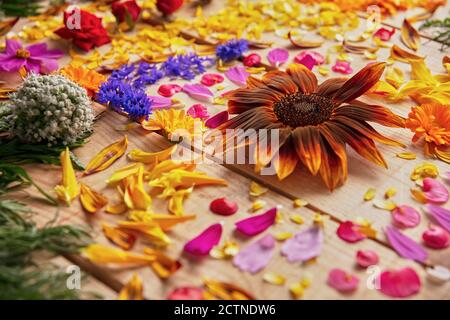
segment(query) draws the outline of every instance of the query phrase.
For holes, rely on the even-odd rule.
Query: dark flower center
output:
[[[16,52],[16,57],[19,58],[23,58],[25,59],[30,57],[30,52],[28,50],[21,48],[19,48]]]
[[[282,98],[282,99],[275,103],[273,109],[279,121],[286,125],[293,127],[296,127],[320,124],[328,120],[331,116],[334,106],[332,102],[329,98],[323,97],[316,94],[305,94],[299,92],[287,95]]]

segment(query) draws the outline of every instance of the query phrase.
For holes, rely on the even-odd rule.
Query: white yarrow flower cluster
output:
[[[70,80],[60,75],[40,75],[32,74],[25,79],[21,88],[15,93],[11,97],[9,104],[13,111],[14,121],[11,131],[24,142],[29,143],[47,143],[50,145],[60,144],[69,145],[74,143],[88,132],[92,130],[94,116],[90,100],[87,95],[85,90]]]

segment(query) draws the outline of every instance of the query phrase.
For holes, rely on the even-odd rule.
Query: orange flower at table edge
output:
[[[106,76],[103,75],[93,70],[91,70],[78,66],[68,65],[59,71],[61,75],[66,77],[79,85],[85,89],[90,97],[94,97],[102,83],[106,81]]]
[[[273,160],[277,174],[280,180],[285,178],[293,172],[300,159],[313,175],[319,173],[329,189],[333,190],[339,183],[343,183],[347,177],[347,155],[344,145],[348,144],[359,154],[366,159],[387,168],[386,162],[374,144],[374,140],[386,144],[404,147],[401,143],[383,136],[367,123],[369,121],[392,127],[404,127],[404,119],[382,106],[367,104],[357,99],[377,83],[385,68],[385,63],[374,63],[365,67],[350,79],[342,78],[328,79],[319,85],[316,76],[307,68],[302,65],[292,65],[285,71],[272,71],[265,74],[260,80],[250,76],[247,81],[247,86],[228,92],[225,96],[228,100],[228,113],[238,115],[217,128],[223,132],[227,129],[280,129],[280,141],[278,149],[258,148],[255,157],[257,169],[265,166]]]
[[[412,140],[414,144],[422,140],[424,143],[424,152],[426,156],[434,156],[445,162],[450,163],[450,151],[447,151],[450,146],[450,106],[438,104],[424,104],[412,108],[405,123],[405,126],[415,133]]]

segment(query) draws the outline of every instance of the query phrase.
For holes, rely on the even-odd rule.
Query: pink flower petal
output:
[[[391,297],[398,298],[402,298],[411,296],[419,292],[421,287],[421,282],[419,277],[415,270],[409,267],[396,270],[387,270],[382,272],[379,277],[378,280],[380,287],[380,291],[384,294]]]
[[[261,63],[261,59],[262,60],[260,55],[256,53],[253,53],[246,56],[243,58],[243,62],[244,66],[249,67],[254,67]]]
[[[11,55],[15,55],[17,50],[23,47],[21,43],[18,41],[14,39],[6,39],[5,42],[5,47],[6,45],[5,52],[6,54]]]
[[[351,221],[343,221],[339,226],[337,230],[337,235],[343,240],[350,243],[354,243],[362,240],[366,238],[366,235],[358,231],[359,229],[359,225],[354,223]]]
[[[254,242],[251,243],[241,250],[235,257],[232,263],[242,271],[247,271],[253,274],[265,268],[269,262],[272,257],[275,246],[275,240],[271,234],[267,234],[267,235]]]
[[[311,55],[307,55],[302,58],[303,59],[297,60],[296,59],[296,63],[301,64],[305,66],[311,71],[316,64],[316,63],[314,59]]]
[[[302,60],[307,56],[308,56],[313,59],[315,63],[313,64],[318,65],[320,65],[325,63],[325,59],[323,55],[318,52],[314,51],[302,51],[302,52],[295,56],[294,58],[294,62],[297,63],[301,63]]]
[[[187,110],[187,114],[191,116],[193,118],[199,118],[203,120],[209,118],[209,113],[207,107],[201,104],[194,104]]]
[[[394,227],[388,226],[385,231],[389,242],[396,252],[402,257],[408,259],[414,260],[420,262],[425,262],[428,256],[427,252],[426,252],[422,246],[415,241],[410,238]]]
[[[383,27],[379,29],[374,33],[373,37],[378,37],[380,40],[385,41],[389,41],[392,36],[395,32],[395,28],[393,28],[390,30],[387,29]]]
[[[331,287],[335,289],[340,292],[350,292],[356,290],[358,286],[359,282],[359,277],[346,273],[343,269],[336,268],[329,271],[328,277],[327,284]]]
[[[311,259],[317,257],[321,253],[323,241],[323,234],[320,228],[315,226],[307,229],[298,233],[291,238],[285,241],[281,249],[282,255],[286,256],[289,262],[303,262]]]
[[[392,211],[392,217],[395,224],[400,227],[405,228],[411,228],[415,227],[420,223],[421,219],[420,213],[415,209],[409,206],[405,205],[400,205],[402,206],[398,206],[393,210]]]
[[[205,230],[199,235],[185,244],[184,251],[197,256],[203,256],[208,255],[212,248],[219,243],[222,233],[222,225],[219,223],[212,225]]]
[[[448,172],[445,172],[442,176],[444,180],[448,183],[450,183],[450,171],[446,171]]]
[[[212,86],[216,84],[218,84],[224,81],[224,77],[223,76],[219,74],[208,73],[203,75],[200,82],[204,85],[207,86]]]
[[[240,66],[236,66],[228,69],[225,73],[225,75],[229,80],[237,85],[242,86],[246,85],[247,78],[250,76],[250,72],[249,74],[244,67]]]
[[[436,225],[430,225],[428,229],[423,232],[422,237],[423,240],[426,246],[435,249],[443,249],[448,247],[449,245],[450,240],[450,236],[448,232],[442,228]]]
[[[168,296],[167,295],[167,300],[203,300],[203,291],[201,288],[195,287],[179,287],[170,292]]]
[[[264,231],[274,224],[277,212],[277,208],[275,207],[262,214],[253,216],[239,221],[235,224],[237,230],[242,233],[249,236],[253,236],[260,233]]]
[[[289,57],[289,51],[285,49],[279,48],[275,48],[268,52],[267,58],[270,64],[275,67],[278,67],[288,61]]]
[[[350,74],[354,71],[353,70],[349,62],[345,61],[340,61],[338,60],[332,68],[333,71],[339,73],[346,74]]]
[[[183,87],[183,91],[187,94],[192,98],[197,100],[207,102],[211,102],[214,95],[207,87],[201,84],[185,84]]]
[[[436,205],[428,204],[426,206],[425,204],[425,209],[441,226],[449,232],[450,232],[450,210],[448,210],[442,207]]]
[[[223,111],[218,113],[217,114],[210,118],[205,122],[205,126],[209,128],[216,128],[220,125],[227,121],[229,117],[229,115],[227,111]]]
[[[441,204],[447,202],[449,198],[449,193],[445,186],[441,182],[436,179],[430,178],[428,177],[423,180],[423,185],[422,189],[424,192],[425,198],[426,198],[428,202]]]
[[[369,250],[358,250],[356,256],[356,261],[359,267],[366,268],[372,265],[374,265],[378,264],[379,260],[379,256],[378,255],[375,251]]]
[[[162,84],[164,85],[160,85],[158,89],[158,94],[159,94],[164,97],[171,97],[175,94],[183,90],[184,89],[180,86],[176,84]]]
[[[159,109],[170,108],[172,105],[172,101],[171,99],[159,96],[152,96],[148,95],[149,98],[152,102],[152,109]]]

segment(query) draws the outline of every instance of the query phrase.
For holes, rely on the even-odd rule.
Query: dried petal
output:
[[[303,207],[309,204],[308,201],[301,199],[298,198],[294,200],[293,203],[294,208],[298,208]]]
[[[101,150],[88,164],[84,172],[84,175],[88,175],[104,170],[114,163],[114,162],[124,154],[126,150],[128,145],[128,140],[126,135],[124,138],[115,142]]]
[[[222,83],[224,81],[224,77],[221,75],[219,74],[207,73],[203,75],[200,82],[204,85],[207,86],[212,86],[216,84]]]
[[[300,38],[294,39],[292,32],[288,32],[288,37],[292,45],[298,48],[315,48],[320,47],[323,43],[323,41],[310,41],[304,40]]]
[[[359,284],[359,278],[353,275],[349,274],[343,270],[338,268],[330,270],[328,277],[327,284],[331,287],[335,289],[340,292],[350,292],[356,290]]]
[[[266,267],[273,255],[273,251],[275,247],[275,240],[272,235],[269,234],[265,236],[254,242],[249,244],[238,253],[233,260],[233,264],[242,271],[247,271],[253,274],[258,272]]]
[[[72,200],[77,197],[80,191],[79,185],[77,181],[70,156],[69,148],[65,147],[67,148],[61,152],[60,159],[63,174],[62,179],[62,184],[55,187],[55,191],[59,199],[64,202],[69,206]]]
[[[210,203],[210,210],[214,213],[221,215],[227,216],[232,215],[237,212],[238,208],[238,203],[225,198],[219,198],[214,200]]]
[[[424,195],[428,202],[439,204],[445,203],[448,201],[449,197],[449,193],[444,184],[443,184],[439,181],[435,179],[429,178],[428,177],[423,180],[423,186],[422,188]]]
[[[441,284],[450,281],[450,270],[442,266],[437,265],[437,266],[427,268],[426,271],[429,279],[435,283]]]
[[[253,236],[258,234],[264,231],[274,224],[277,213],[277,208],[275,207],[262,214],[250,217],[239,221],[235,223],[236,229],[240,232],[248,236]]]
[[[315,65],[316,65],[316,61],[314,59],[311,55],[307,55],[300,59],[299,59],[295,61],[297,64],[301,64],[308,68],[310,70],[312,70]]]
[[[229,69],[225,72],[225,76],[226,76],[228,80],[239,86],[243,86],[247,84],[247,79],[250,75],[250,73],[246,71],[245,67],[240,66],[236,66]]]
[[[411,296],[419,292],[421,287],[421,282],[419,277],[415,270],[409,267],[395,270],[389,270],[383,271],[380,275],[378,279],[380,286],[380,291],[386,295],[391,297],[398,298],[402,298]]]
[[[144,300],[143,293],[143,285],[141,280],[137,274],[135,272],[129,282],[126,283],[119,293],[118,298],[118,300]]]
[[[268,272],[263,275],[263,280],[268,283],[276,285],[284,285],[286,281],[286,279],[283,275],[273,272]]]
[[[421,245],[416,242],[402,233],[402,232],[395,228],[387,225],[385,232],[389,242],[395,251],[402,257],[420,262],[425,262],[428,256],[427,252],[423,249]]]
[[[291,232],[279,232],[274,235],[274,238],[279,241],[284,241],[294,236],[293,235]]]
[[[436,205],[431,204],[427,204],[424,208],[441,226],[449,232],[450,232],[450,210],[444,208]]]
[[[157,223],[153,222],[147,222],[125,221],[119,221],[117,227],[122,230],[129,231],[133,231],[143,235],[149,242],[156,246],[163,247],[168,245],[171,243],[171,239],[166,235],[162,229]]]
[[[116,227],[112,227],[106,224],[102,224],[102,230],[106,238],[112,242],[113,243],[125,250],[130,250],[133,246],[136,240],[136,236],[130,233],[128,233]]]
[[[400,68],[394,67],[390,67],[392,68],[388,68],[386,72],[385,78],[387,82],[397,89],[404,83],[404,76],[403,72]]]
[[[407,160],[415,160],[416,158],[416,154],[411,152],[405,152],[403,153],[398,153],[395,155],[399,158]]]
[[[337,61],[336,61],[335,65],[332,66],[332,70],[335,72],[345,74],[350,74],[354,71],[353,70],[349,62],[345,61],[341,61],[339,60]]]
[[[277,68],[288,61],[289,57],[289,51],[285,49],[279,48],[274,48],[268,52],[267,57],[268,60],[271,65]]]
[[[356,224],[351,221],[345,221],[341,223],[340,224],[336,232],[339,237],[340,238],[345,241],[350,243],[354,243],[362,240],[366,238],[367,236],[363,233],[360,230],[360,225]]]
[[[200,234],[196,237],[186,243],[184,247],[184,251],[197,256],[204,256],[208,255],[212,248],[219,243],[222,233],[222,224],[218,223],[212,225],[206,229]]]
[[[414,54],[402,49],[398,46],[394,44],[391,48],[390,54],[390,58],[398,61],[405,62],[409,63],[408,62],[416,60],[422,60],[425,58]]]
[[[281,249],[282,255],[286,256],[289,262],[304,262],[319,256],[322,250],[323,238],[323,234],[320,228],[315,226],[307,229],[296,234],[291,238],[285,241]]]
[[[117,183],[130,176],[135,175],[140,171],[138,170],[142,167],[142,163],[135,163],[137,164],[132,164],[119,169],[115,171],[107,181],[108,185],[113,186],[117,184]]]
[[[261,59],[262,60],[260,55],[256,53],[253,53],[246,56],[243,58],[243,62],[244,66],[249,67],[253,67],[257,66],[261,63]]]
[[[392,27],[391,30],[386,29],[386,28],[383,27],[379,29],[373,34],[373,37],[376,37],[383,41],[389,41],[394,33],[395,33],[395,28]]]
[[[387,189],[384,196],[386,200],[387,199],[391,198],[397,194],[397,189],[393,187],[389,187],[391,188],[388,188],[388,191]]]
[[[155,257],[147,255],[142,254],[138,254],[111,247],[109,247],[99,244],[92,244],[81,250],[84,256],[85,256],[94,263],[102,265],[110,265],[133,266],[139,266],[148,265],[155,260]]]
[[[126,179],[124,196],[124,202],[130,210],[131,209],[144,210],[148,210],[152,202],[150,195],[146,192],[144,188],[144,184],[143,180],[144,170],[143,166],[140,166],[136,175],[131,176]]]
[[[428,229],[423,232],[422,237],[423,240],[426,246],[427,246],[434,249],[443,249],[448,247],[449,246],[450,238],[449,233],[441,227],[433,225],[430,225]]]
[[[130,160],[140,162],[146,164],[156,164],[160,162],[169,158],[175,152],[177,145],[173,145],[163,150],[155,152],[149,152],[143,151],[139,149],[135,149],[131,150],[128,154],[128,157]]]
[[[205,126],[212,129],[216,128],[228,120],[229,116],[229,114],[227,111],[223,111],[221,112],[220,112],[215,115],[207,120],[206,119]]]
[[[268,188],[265,187],[261,185],[256,182],[252,181],[250,185],[250,190],[249,192],[250,196],[258,197],[264,194],[268,191]]]
[[[407,19],[404,19],[403,24],[401,30],[401,39],[404,44],[409,48],[415,51],[419,50],[420,44],[420,36],[418,32]]]
[[[255,200],[252,204],[251,209],[252,212],[255,212],[261,209],[266,206],[267,202],[261,199],[257,199],[259,200]]]
[[[295,215],[290,216],[290,220],[295,223],[298,224],[303,224],[304,222],[303,218],[299,215],[297,214],[293,214]]]
[[[171,97],[177,93],[182,91],[182,87],[176,84],[162,84],[164,85],[160,85],[157,92],[162,96],[167,98]]]
[[[373,200],[376,194],[376,189],[374,188],[369,188],[364,195],[364,201],[369,201]]]
[[[151,256],[155,256],[155,261],[151,262],[150,266],[151,266],[154,272],[162,279],[166,279],[168,278],[181,268],[181,263],[178,261],[173,259],[161,252],[154,249],[148,248],[144,248],[144,253]]]
[[[198,118],[202,120],[208,119],[210,116],[207,107],[202,104],[194,104],[188,109],[186,113],[193,118]]]
[[[108,201],[106,197],[92,189],[86,185],[82,183],[80,185],[80,201],[82,205],[83,209],[92,214],[95,213],[102,208],[107,205]]]
[[[304,61],[304,58],[309,57],[314,61],[314,65],[321,65],[325,63],[325,58],[323,55],[316,51],[302,51],[294,57],[294,62],[296,63],[305,64],[301,62]]]
[[[185,84],[183,87],[183,91],[187,94],[192,98],[196,100],[207,102],[212,102],[212,97],[213,99],[214,95],[207,87],[202,84]]]
[[[378,255],[375,251],[369,250],[358,250],[356,256],[356,260],[359,267],[365,268],[369,267],[369,266],[378,264],[379,260],[379,256]]]
[[[373,204],[376,208],[381,209],[388,211],[390,211],[394,210],[397,206],[395,202],[393,200],[389,199],[385,200],[378,199],[373,201]]]
[[[420,223],[421,219],[420,214],[417,210],[407,205],[400,205],[402,206],[397,206],[392,212],[392,217],[395,224],[400,227],[405,228],[412,228],[416,226]]]
[[[435,178],[439,175],[439,171],[437,167],[437,166],[431,163],[424,163],[415,167],[410,176],[411,180],[414,181],[420,181],[426,177]]]

